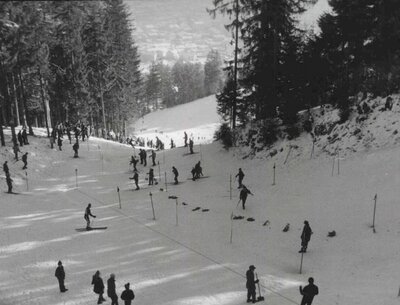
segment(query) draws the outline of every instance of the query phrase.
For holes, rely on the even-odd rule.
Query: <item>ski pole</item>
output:
[[[122,208],[121,203],[120,194],[120,190],[118,186],[117,188],[118,197],[119,203],[119,208],[121,209]]]
[[[231,221],[230,236],[230,244],[232,244],[233,236],[233,212],[232,210],[231,217]]]
[[[78,169],[75,169],[76,179],[76,188],[78,188]]]
[[[153,220],[156,220],[155,212],[153,202],[152,195],[151,191],[149,194],[151,202],[152,209],[153,215]]]
[[[377,194],[375,194],[374,199],[374,206],[373,219],[373,223],[372,227],[373,229],[373,233],[376,233],[375,226],[375,218],[376,210],[377,198]]]
[[[240,198],[239,200],[236,207],[237,208],[241,200]]]
[[[304,253],[302,250],[301,255],[300,269],[299,273],[302,274],[303,257]]]
[[[285,165],[287,161],[289,156],[292,149],[292,146],[290,146],[288,153],[284,162]]]
[[[25,172],[26,176],[26,182],[27,192],[29,190],[28,181],[28,176],[27,171]]]
[[[176,198],[176,226],[178,226],[178,198]]]

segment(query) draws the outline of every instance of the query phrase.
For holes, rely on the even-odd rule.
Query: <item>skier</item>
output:
[[[192,180],[195,181],[196,179],[196,170],[194,166],[191,171],[192,176]]]
[[[130,164],[134,165],[133,166],[133,170],[136,171],[137,171],[136,164],[137,166],[138,161],[135,156],[131,156],[131,159]]]
[[[194,144],[192,138],[191,140],[190,138],[189,143],[190,154],[191,154],[195,153],[193,151],[193,146]]]
[[[200,160],[195,166],[195,175],[196,179],[200,178],[200,174],[202,176],[204,176],[202,170],[202,166],[201,168]]]
[[[126,305],[131,305],[132,301],[135,297],[134,293],[130,288],[130,283],[126,283],[128,284],[125,284],[125,289],[122,293],[121,295],[121,299],[124,300],[125,304]]]
[[[63,141],[61,137],[58,137],[57,143],[60,151],[62,151],[62,141]]]
[[[313,233],[309,224],[307,220],[305,220],[303,230],[301,236],[301,251],[300,249],[299,253],[306,253],[307,247],[310,240],[311,234],[313,234]]]
[[[170,147],[172,150],[175,146],[173,139],[171,139],[170,143]]]
[[[73,146],[74,154],[74,158],[78,158],[79,157],[78,154],[79,147],[79,143],[78,139],[76,139],[76,142]]]
[[[188,137],[186,131],[184,133],[184,147],[187,147],[188,146],[187,139],[188,141]]]
[[[15,143],[15,145],[13,147],[13,151],[15,156],[15,160],[17,161],[19,160],[18,157],[18,152],[21,152],[17,143]]]
[[[22,160],[24,164],[24,165],[22,169],[27,169],[27,158],[28,152],[27,152],[22,156]]]
[[[311,276],[308,280],[309,284],[303,288],[302,287],[302,286],[299,287],[300,293],[303,297],[301,303],[301,305],[311,305],[314,297],[316,295],[318,295],[319,291],[317,286],[315,285],[314,284],[314,280]]]
[[[22,136],[24,144],[25,145],[29,145],[27,133],[26,128],[25,126],[22,131]]]
[[[133,177],[128,178],[131,179],[133,179],[135,183],[136,187],[136,190],[139,190],[140,189],[138,183],[139,178],[138,171],[134,171],[134,173]]]
[[[254,274],[254,270],[256,269],[254,265],[250,265],[252,266],[249,266],[249,270],[247,270],[246,275],[246,279],[247,279],[246,283],[247,293],[247,303],[253,302],[251,303],[256,303],[256,288],[255,284],[259,282],[259,279],[255,280]]]
[[[6,181],[8,188],[8,193],[12,193],[12,188],[13,188],[12,184],[13,180],[11,178],[9,174],[6,176]]]
[[[66,289],[64,284],[65,276],[65,272],[61,261],[58,261],[58,266],[56,269],[55,273],[55,277],[58,279],[60,292],[63,292],[61,293],[68,291],[67,287]]]
[[[93,291],[97,294],[99,295],[98,301],[97,304],[100,304],[105,301],[104,296],[103,298],[104,290],[104,285],[103,281],[101,277],[100,271],[97,270],[95,274],[93,275],[91,284],[94,285]]]
[[[139,150],[140,164],[143,164],[143,150],[141,149]]]
[[[253,195],[249,189],[244,185],[242,185],[242,190],[240,192],[239,199],[240,197],[239,202],[242,201],[242,206],[244,211],[245,209],[245,205],[247,198],[248,194],[249,194]]]
[[[235,177],[236,178],[238,178],[238,182],[239,186],[238,187],[239,189],[242,188],[242,182],[245,175],[244,174],[241,168],[239,168],[239,172],[238,173]]]
[[[172,169],[172,171],[174,175],[174,182],[175,180],[174,184],[178,184],[178,178],[179,174],[176,168],[173,166]]]
[[[23,136],[22,138],[21,130],[20,130],[17,135],[17,138],[20,146],[22,147],[23,145]]]
[[[142,152],[143,156],[143,165],[144,167],[147,166],[147,154],[146,150],[143,149],[143,154]]]
[[[84,220],[85,219],[87,223],[87,227],[86,228],[87,230],[91,229],[90,224],[90,216],[94,218],[96,218],[96,216],[91,213],[91,204],[90,202],[86,208],[84,216]]]
[[[153,185],[154,183],[154,171],[151,167],[148,174],[149,176],[149,185]]]
[[[152,160],[152,164],[153,162],[152,166],[156,166],[155,160],[156,156],[156,154],[154,150],[151,151],[151,156],[150,156]]]
[[[115,274],[111,273],[113,274],[110,274],[110,278],[107,281],[107,294],[111,299],[111,305],[118,305],[118,296],[116,293],[115,278]]]
[[[3,164],[3,170],[6,176],[9,176],[9,168],[7,163],[9,162],[7,161],[6,160]]]

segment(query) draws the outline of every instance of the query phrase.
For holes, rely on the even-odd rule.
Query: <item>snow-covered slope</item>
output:
[[[400,262],[398,186],[400,182],[400,150],[395,139],[384,147],[367,150],[359,148],[357,153],[344,153],[340,157],[340,174],[337,173],[337,159],[332,177],[333,157],[324,151],[322,136],[315,148],[315,155],[310,159],[310,135],[303,134],[298,140],[278,142],[275,147],[279,153],[272,157],[259,153],[253,158],[242,159],[244,152],[239,149],[227,152],[217,143],[195,147],[196,155],[187,155],[184,147],[157,153],[160,166],[154,168],[159,184],[149,188],[145,179],[148,169],[139,165],[141,190],[133,191],[129,158],[134,152],[130,147],[93,138],[81,144],[80,159],[72,159],[72,147],[66,142],[61,152],[49,149],[47,139],[30,137],[30,146],[20,149],[30,152],[28,170],[28,190],[21,162],[13,163],[10,147],[0,149],[1,163],[8,159],[18,195],[4,194],[6,186],[2,175],[0,205],[0,305],[20,304],[55,305],[95,304],[97,299],[89,282],[96,270],[102,271],[104,283],[111,272],[116,274],[119,295],[128,280],[136,294],[135,304],[200,305],[228,305],[245,304],[246,296],[244,275],[249,265],[254,264],[262,285],[261,289],[269,305],[300,304],[298,286],[305,283],[311,275],[321,290],[312,305],[398,304]],[[255,195],[248,198],[245,211],[237,206],[238,190],[234,176],[240,166],[245,174],[244,182]],[[300,235],[304,219],[309,221],[314,233],[304,258],[302,274],[299,274],[300,260]],[[76,228],[84,227],[83,211],[90,201],[96,218],[92,226],[108,226],[104,231],[76,232]],[[63,261],[67,275],[66,282],[68,293],[60,294],[54,272],[58,259]],[[373,111],[371,120],[391,123],[399,110],[388,112]],[[206,177],[195,182],[189,180],[191,167],[200,160]],[[171,168],[174,164],[179,169],[181,185],[165,185],[164,172],[169,183],[172,179]],[[376,233],[371,228],[375,193],[377,196]],[[230,174],[233,181],[232,201],[229,196]],[[176,130],[177,134],[190,127],[189,122]],[[376,142],[387,135],[383,126]],[[276,167],[276,184],[272,186],[274,163]],[[327,237],[328,231],[337,231],[335,238]],[[232,213],[245,218],[231,221]],[[298,145],[287,157],[289,145]],[[291,229],[287,232],[281,231],[288,222]],[[118,200],[117,187],[120,187],[121,209]],[[155,208],[155,221],[152,214],[151,197]],[[168,196],[178,196],[178,204]],[[168,130],[167,122],[161,130]],[[162,125],[156,124],[152,128],[157,129]],[[152,121],[162,122],[160,117]],[[176,132],[172,126],[169,132]]]

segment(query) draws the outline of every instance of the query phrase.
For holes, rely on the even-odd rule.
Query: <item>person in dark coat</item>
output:
[[[3,164],[3,170],[6,176],[9,176],[9,168],[7,163],[9,162],[7,161],[6,160]]]
[[[66,130],[68,139],[69,140],[69,144],[71,144],[72,139],[71,134],[71,128],[68,126]]]
[[[98,301],[97,304],[100,304],[105,301],[104,296],[103,298],[104,290],[104,285],[103,281],[101,277],[100,271],[97,270],[95,274],[93,275],[91,284],[94,285],[93,290],[95,293],[99,295]]]
[[[304,225],[303,230],[301,236],[301,251],[300,249],[299,253],[306,253],[307,247],[311,237],[311,233],[312,235],[313,233],[309,224],[307,220],[305,222],[304,220]]]
[[[200,160],[198,163],[196,163],[194,170],[195,168],[195,178],[197,179],[201,177],[199,176],[204,176],[202,171],[201,162]]]
[[[171,139],[170,143],[170,147],[172,150],[175,146],[173,139]]]
[[[57,143],[60,151],[62,151],[62,141],[63,141],[61,137],[58,137]]]
[[[146,150],[143,149],[143,154],[142,152],[143,156],[143,166],[147,166],[147,154]]]
[[[238,200],[242,201],[242,205],[244,211],[245,208],[245,204],[247,199],[248,194],[249,194],[253,195],[249,189],[244,185],[242,185],[242,188],[240,192],[239,198],[241,198]]]
[[[193,154],[194,153],[193,149],[193,145],[194,145],[192,138],[191,140],[190,138],[189,143],[190,154]]]
[[[86,229],[89,230],[90,228],[90,216],[94,218],[96,218],[96,216],[91,213],[91,203],[89,203],[85,210],[84,219],[86,220],[87,224],[87,225]]]
[[[8,193],[12,193],[12,188],[13,188],[12,184],[13,180],[11,178],[9,174],[7,175],[6,176],[6,181],[8,188]]]
[[[75,145],[74,143],[73,147],[74,153],[74,158],[78,158],[79,156],[78,157],[79,143],[77,138]]]
[[[132,301],[135,297],[134,293],[130,288],[130,283],[126,283],[128,284],[125,284],[125,289],[122,293],[121,295],[121,299],[124,300],[125,305],[131,305]]]
[[[115,279],[115,274],[111,274],[109,279],[107,281],[107,294],[109,298],[110,296],[111,301],[111,305],[118,305],[118,296],[116,292]]]
[[[242,182],[245,175],[244,174],[241,168],[239,168],[238,174],[234,177],[238,178],[238,188],[242,188]]]
[[[174,175],[174,183],[177,184],[178,184],[178,178],[179,174],[176,168],[173,166],[172,169],[172,171]]]
[[[21,169],[27,169],[27,158],[28,152],[26,152],[22,157],[22,161],[24,164],[23,168]]]
[[[308,280],[309,284],[303,288],[302,287],[302,286],[299,287],[300,293],[303,297],[301,303],[301,305],[311,305],[314,297],[319,293],[318,287],[315,285],[314,284],[314,280],[311,276]]]
[[[25,145],[29,145],[27,133],[25,126],[22,131],[22,137],[24,144]]]
[[[139,149],[139,152],[140,164],[143,164],[143,150],[141,149]]]
[[[18,152],[21,152],[19,148],[19,146],[16,142],[15,145],[13,147],[13,151],[15,156],[15,160],[18,161],[19,161],[18,156]]]
[[[131,156],[131,159],[130,164],[134,165],[133,166],[133,170],[136,171],[137,171],[136,164],[137,166],[138,161],[135,156]]]
[[[251,303],[256,303],[256,286],[255,284],[259,282],[259,279],[255,280],[254,270],[256,269],[254,265],[250,265],[252,266],[249,266],[249,271],[248,269],[246,273],[246,277],[247,299],[247,303],[253,302]]]
[[[136,190],[139,190],[140,188],[138,184],[139,178],[138,171],[134,171],[134,173],[133,177],[128,178],[131,179],[133,179],[136,186]]]
[[[187,133],[185,131],[184,133],[184,147],[187,147],[188,145],[187,141],[188,139]]]
[[[17,135],[17,138],[20,146],[22,147],[24,143],[23,144],[23,139],[22,135],[21,130],[20,130]]]
[[[153,185],[154,183],[154,170],[151,168],[149,171],[148,176],[149,174],[149,185]]]
[[[61,261],[58,261],[58,266],[56,269],[55,273],[55,277],[58,279],[60,292],[65,292],[69,289],[65,288],[65,284],[64,286],[65,277],[65,273],[64,268]]]
[[[152,166],[156,166],[155,160],[156,156],[156,154],[154,150],[151,151],[151,156],[150,156],[152,160]]]
[[[192,180],[195,181],[196,179],[196,170],[194,166],[191,171],[192,176]]]

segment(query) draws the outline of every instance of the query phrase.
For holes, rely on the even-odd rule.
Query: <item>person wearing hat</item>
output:
[[[60,292],[65,292],[69,289],[65,288],[64,282],[65,278],[65,272],[61,261],[58,261],[58,266],[56,269],[55,273],[55,277],[58,279]]]
[[[309,224],[307,220],[305,220],[303,230],[301,236],[301,251],[300,249],[299,253],[306,253],[307,247],[311,237],[311,233],[312,235],[313,233]]]
[[[95,274],[93,275],[91,284],[94,285],[93,290],[95,293],[99,295],[97,304],[100,304],[105,301],[105,298],[103,297],[104,291],[104,285],[103,281],[101,277],[100,271],[97,270]]]
[[[247,303],[253,302],[251,303],[256,303],[256,285],[254,284],[258,283],[258,279],[256,280],[255,281],[254,270],[256,269],[254,265],[250,265],[249,268],[246,273],[246,277],[247,281],[246,280],[247,296]]]
[[[6,176],[9,176],[9,168],[7,163],[9,162],[7,161],[6,160],[3,164],[3,170]]]
[[[124,300],[125,304],[126,305],[131,305],[132,301],[135,297],[134,293],[130,288],[130,283],[126,283],[128,284],[125,284],[125,289],[122,293],[121,295],[121,299]]]
[[[110,278],[107,281],[107,294],[111,299],[111,305],[118,305],[118,297],[116,293],[115,280],[115,274],[110,274]]]
[[[309,284],[303,288],[302,287],[302,286],[299,287],[300,293],[303,297],[301,303],[301,305],[311,305],[314,297],[316,295],[318,295],[319,291],[317,286],[315,285],[314,284],[314,280],[311,276],[308,280]]]

